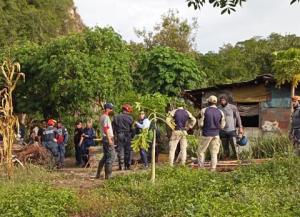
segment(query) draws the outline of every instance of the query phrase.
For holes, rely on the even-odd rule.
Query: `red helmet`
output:
[[[54,119],[49,119],[47,123],[49,126],[54,126],[56,122]]]
[[[132,106],[128,104],[124,104],[123,106],[122,104],[122,110],[127,112],[130,113],[133,111]]]

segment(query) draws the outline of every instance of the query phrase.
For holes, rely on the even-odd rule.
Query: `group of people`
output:
[[[201,110],[201,117],[198,123],[202,129],[202,141],[198,149],[198,162],[200,168],[204,167],[205,153],[209,147],[211,155],[211,169],[215,171],[217,164],[217,157],[219,150],[222,141],[226,158],[230,157],[230,145],[234,155],[236,155],[236,138],[243,133],[243,129],[240,116],[236,106],[229,103],[226,96],[220,96],[220,106],[217,107],[218,100],[216,96],[210,96],[208,99],[208,107]],[[110,116],[114,108],[110,102],[104,105],[105,110],[100,119],[100,127],[104,153],[103,158],[100,160],[97,171],[96,178],[100,178],[101,171],[105,168],[105,179],[110,178],[112,173],[112,164],[115,158],[115,153],[114,144],[116,145],[119,165],[119,170],[130,169],[131,161],[131,140],[135,134],[132,129],[145,129],[150,127],[150,122],[147,118],[144,112],[141,112],[139,121],[134,122],[131,115],[132,109],[130,105],[126,104],[122,106],[122,113],[115,116],[111,122]],[[175,152],[179,143],[180,147],[180,153],[181,163],[185,166],[187,155],[187,148],[188,144],[187,139],[188,131],[194,127],[197,122],[195,117],[187,110],[183,107],[178,107],[170,112],[166,122],[175,122],[175,127],[170,138],[169,147],[169,162],[172,167],[174,164]],[[145,167],[148,167],[148,150],[142,150],[140,152],[142,161]],[[235,130],[238,126],[238,132]],[[134,131],[138,133],[140,131]]]
[[[104,106],[104,112],[100,118],[100,128],[102,140],[103,148],[103,156],[99,163],[97,171],[96,178],[100,178],[101,171],[102,171],[104,167],[105,173],[105,178],[107,179],[111,177],[112,171],[112,165],[114,161],[116,153],[117,152],[119,170],[129,170],[131,166],[131,142],[134,136],[142,132],[142,130],[150,128],[150,122],[146,115],[144,111],[141,112],[138,121],[134,121],[134,120],[131,114],[132,112],[132,107],[128,104],[124,104],[122,107],[122,112],[114,117],[112,122],[109,115],[113,112],[114,106],[110,103],[106,103]],[[145,168],[149,167],[148,166],[149,160],[149,155],[148,150],[142,149],[141,148],[140,153],[142,162]],[[115,147],[118,149],[115,151]]]
[[[100,118],[100,135],[103,146],[103,156],[99,163],[97,171],[96,178],[100,178],[101,171],[104,169],[106,179],[110,178],[112,173],[112,166],[116,156],[118,159],[119,170],[129,170],[132,162],[131,155],[131,142],[134,136],[151,127],[151,124],[144,111],[141,112],[138,120],[134,121],[132,114],[132,107],[128,104],[122,105],[122,112],[114,116],[112,121],[110,117],[115,107],[110,103],[104,104],[104,111]],[[211,169],[216,170],[218,152],[222,141],[224,152],[226,158],[230,157],[230,145],[234,155],[236,154],[236,127],[238,127],[238,134],[243,134],[243,130],[240,116],[236,106],[229,103],[225,95],[220,97],[220,106],[217,107],[218,98],[211,95],[208,99],[208,107],[201,110],[201,117],[199,121],[199,125],[202,129],[201,143],[197,151],[199,167],[204,167],[205,153],[209,147],[211,155]],[[182,165],[186,163],[188,142],[187,141],[188,130],[194,127],[197,122],[195,117],[187,110],[183,107],[179,107],[171,111],[166,121],[175,123],[175,127],[172,132],[169,143],[169,162],[172,167],[174,163],[175,153],[178,145],[180,145],[180,157]],[[32,139],[39,142],[45,147],[50,150],[55,158],[58,168],[64,167],[65,147],[69,138],[67,129],[60,122],[50,119],[47,123],[43,123],[45,126],[38,130]],[[75,128],[74,137],[76,166],[87,166],[90,146],[95,146],[96,133],[92,121],[88,121],[84,128],[82,122],[78,121]],[[150,156],[149,151],[142,148],[140,151],[141,160],[145,168],[149,166]]]
[[[221,143],[222,142],[224,153],[226,159],[230,157],[230,145],[235,157],[237,153],[237,149],[236,138],[242,136],[243,130],[241,119],[237,107],[234,105],[229,103],[227,97],[224,95],[219,98],[220,104],[221,105],[217,106],[218,101],[217,97],[212,95],[207,99],[208,107],[202,109],[199,122],[199,126],[202,132],[201,141],[197,151],[199,168],[204,168],[205,154],[206,150],[209,149],[211,156],[211,170],[215,170],[217,165],[217,158]],[[175,129],[172,133],[169,145],[169,161],[171,166],[173,166],[175,153],[178,143],[180,144],[181,155],[180,155],[183,166],[186,162],[187,148],[187,140],[186,136],[189,129],[193,128],[196,124],[196,120],[189,111],[185,110],[182,106],[170,112],[171,116],[174,120],[176,125]]]

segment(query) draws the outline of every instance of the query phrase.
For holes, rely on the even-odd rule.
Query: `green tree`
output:
[[[227,83],[238,82],[242,80],[247,80],[255,78],[258,74],[267,74],[274,73],[273,70],[272,64],[274,60],[273,52],[280,50],[285,50],[293,47],[296,48],[300,48],[300,38],[295,35],[288,35],[284,36],[274,33],[267,38],[255,37],[251,38],[251,39],[239,42],[234,46],[230,44],[223,46],[218,53],[210,52],[204,55],[198,55],[197,59],[199,67],[207,74],[207,81],[209,86],[221,83]]]
[[[291,83],[291,95],[294,96],[295,90],[295,88],[300,80],[300,49],[291,48],[289,49],[284,51],[276,52],[274,53],[275,59],[273,66],[275,74],[275,77],[279,85],[285,84],[287,82]]]
[[[189,24],[187,20],[181,20],[178,16],[178,11],[169,10],[167,14],[162,15],[161,22],[155,25],[152,31],[147,32],[145,29],[141,31],[142,30],[136,30],[136,34],[143,39],[146,48],[152,48],[156,46],[163,46],[172,48],[180,52],[188,53],[193,51],[193,47],[195,42],[195,37],[194,33],[197,28],[197,20],[193,18],[193,23]]]
[[[248,1],[246,0],[186,0],[188,7],[194,6],[193,7],[195,10],[200,9],[206,4],[210,4],[214,6],[213,7],[221,9],[221,14],[227,13],[229,14],[236,11],[236,7],[241,6],[246,2]],[[297,2],[300,2],[300,0],[290,0],[290,3],[291,5]]]
[[[177,95],[184,89],[192,89],[197,87],[201,87],[205,82],[205,74],[199,70],[195,60],[187,55],[182,53],[178,52],[171,48],[158,46],[149,51],[144,54],[142,58],[138,69],[135,73],[134,82],[135,80],[135,88],[139,91],[146,93],[153,93],[158,92],[169,96],[173,96]]]
[[[32,113],[35,111],[42,113],[45,117],[52,116],[57,116],[60,114],[73,114],[77,112],[83,113],[93,109],[96,103],[105,100],[111,100],[117,96],[122,94],[132,88],[131,67],[130,63],[131,53],[126,44],[118,34],[111,28],[98,28],[54,40],[49,43],[42,46],[34,45],[25,45],[20,48],[15,48],[20,52],[14,57],[22,63],[24,72],[26,73],[27,80],[25,84],[19,86],[16,100],[18,112]]]
[[[0,47],[9,46],[19,41],[24,41],[28,40],[34,42],[40,43],[61,35],[65,35],[71,32],[83,30],[84,26],[81,21],[79,16],[76,12],[74,5],[73,0],[45,0],[41,1],[35,0],[0,0]]]

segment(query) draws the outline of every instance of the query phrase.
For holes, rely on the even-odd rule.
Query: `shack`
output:
[[[226,95],[231,103],[237,106],[241,116],[243,126],[248,136],[258,136],[264,133],[274,132],[285,133],[288,131],[291,113],[291,94],[289,85],[278,87],[274,78],[273,75],[265,74],[266,75],[261,75],[252,80],[238,83],[224,84],[218,85],[211,87],[193,90],[187,90],[183,92],[183,96],[193,102],[196,107],[201,108],[207,105],[206,99],[211,95],[215,95],[218,97],[221,95]]]

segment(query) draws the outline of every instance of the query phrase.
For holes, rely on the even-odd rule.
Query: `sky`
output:
[[[196,48],[199,52],[204,53],[211,51],[217,52],[219,48],[228,43],[234,44],[239,41],[242,41],[257,36],[266,37],[274,32],[282,34],[295,34],[300,36],[300,4],[290,5],[290,0],[248,0],[242,8],[237,8],[237,12],[230,15],[220,15],[220,10],[212,7],[208,5],[201,9],[196,11],[187,7],[185,0],[74,0],[77,10],[85,24],[90,27],[97,26],[103,27],[108,26],[112,26],[124,39],[128,41],[132,40],[137,42],[142,41],[135,34],[134,29],[144,29],[151,31],[154,25],[160,22],[162,14],[167,13],[169,9],[173,9],[178,10],[179,16],[183,19],[188,19],[191,23],[194,16],[198,21],[198,28],[196,36]]]

